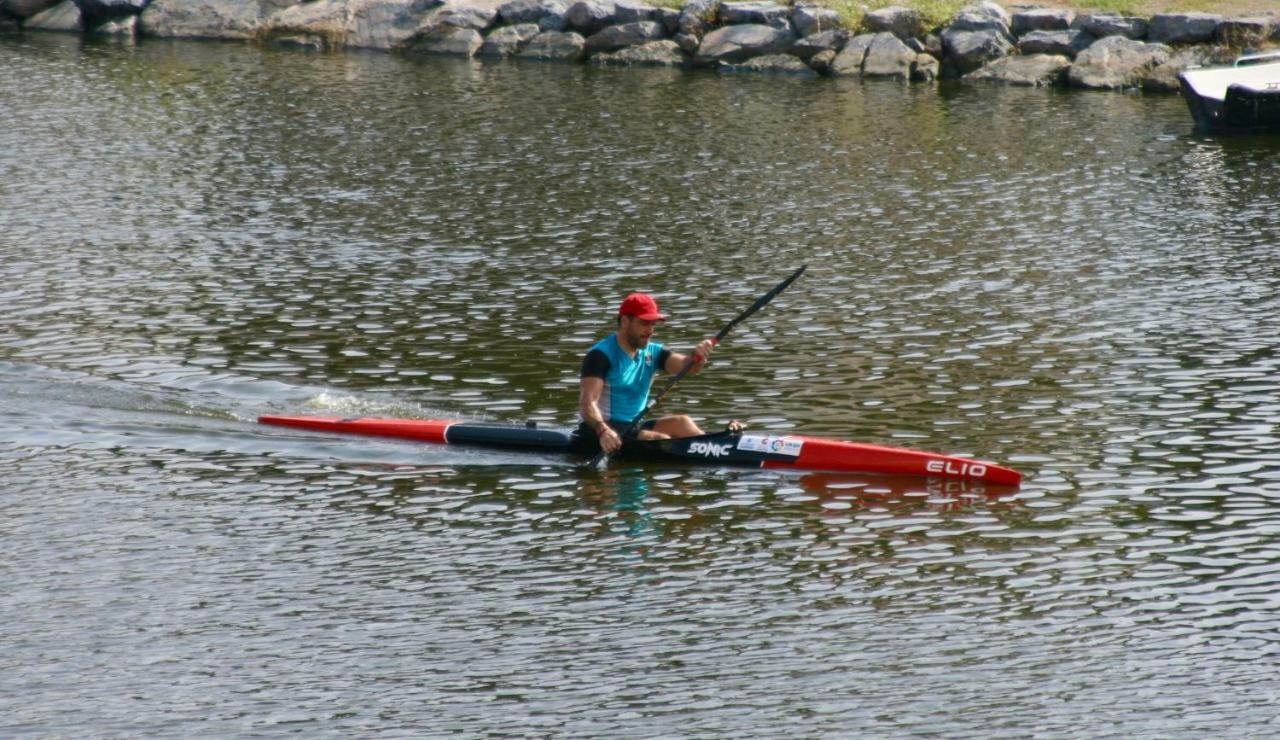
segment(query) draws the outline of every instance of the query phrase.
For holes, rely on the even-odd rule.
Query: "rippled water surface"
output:
[[[52,735],[425,734],[793,736],[905,735],[1266,736],[1277,732],[1280,493],[1280,297],[1280,140],[1200,138],[1176,97],[919,86],[273,51],[233,45],[151,44],[133,48],[30,35],[0,41],[0,734]],[[702,419],[974,455],[1023,470],[1017,492],[938,482],[615,464],[593,473],[555,456],[470,451],[257,427],[256,415],[281,412],[573,422],[577,363],[625,291],[653,290],[672,317],[660,338],[688,347],[803,262],[807,276],[728,338],[707,373],[683,382],[667,404]]]

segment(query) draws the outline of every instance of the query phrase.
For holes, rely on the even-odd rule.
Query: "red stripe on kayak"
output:
[[[347,433],[408,439],[441,444],[447,443],[446,434],[449,427],[458,422],[454,420],[417,420],[362,418],[259,416],[258,423],[331,432]]]
[[[986,462],[913,450],[858,443],[789,435],[788,437],[804,441],[800,453],[794,460],[766,460],[763,468],[790,468],[812,470],[867,472],[891,475],[909,475],[967,480],[1014,486],[1021,482],[1021,474],[1014,470]]]

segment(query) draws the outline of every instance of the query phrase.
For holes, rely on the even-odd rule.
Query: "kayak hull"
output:
[[[627,459],[675,461],[694,464],[790,470],[868,473],[884,475],[934,477],[1016,486],[1022,478],[1017,471],[987,462],[908,449],[798,435],[720,432],[687,438],[646,441],[628,441],[620,456]],[[320,431],[384,437],[432,443],[587,454],[596,452],[591,441],[581,440],[569,431],[525,426],[445,420],[417,420],[299,416],[260,416],[259,423]]]

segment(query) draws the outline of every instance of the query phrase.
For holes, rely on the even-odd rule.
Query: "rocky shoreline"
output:
[[[1164,14],[1146,18],[1065,9],[999,5],[987,0],[966,7],[942,27],[928,28],[919,11],[890,7],[866,13],[859,28],[851,32],[833,9],[798,1],[794,5],[765,1],[688,0],[679,10],[632,0],[0,0],[0,32],[62,31],[135,40],[141,38],[183,38],[235,40],[327,50],[358,48],[496,59],[518,57],[609,65],[700,67],[817,76],[891,78],[922,83],[942,79],[1022,85],[1114,89],[1177,90],[1177,74],[1187,67],[1229,61],[1243,48],[1280,44],[1280,14],[1235,19],[1204,13]]]

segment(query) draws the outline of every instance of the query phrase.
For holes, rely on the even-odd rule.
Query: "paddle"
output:
[[[759,298],[748,308],[723,327],[712,339],[713,346],[718,345],[729,332],[740,323],[765,306],[792,283],[807,269],[807,265],[803,265],[787,278]],[[625,440],[627,436],[632,433],[645,417],[662,399],[692,368],[696,363],[696,355],[691,354],[685,364],[646,405],[621,433],[620,437]],[[590,468],[595,468],[607,455],[602,449],[586,465]]]

